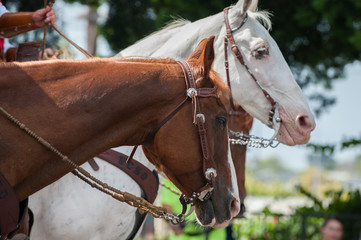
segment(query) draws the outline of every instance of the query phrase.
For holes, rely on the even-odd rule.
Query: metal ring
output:
[[[193,88],[189,88],[188,90],[187,88],[187,93],[188,97],[193,98],[195,96],[197,96],[197,90]]]

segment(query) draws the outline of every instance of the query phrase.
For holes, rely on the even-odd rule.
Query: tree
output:
[[[155,24],[155,20],[156,16],[152,11],[150,1],[148,0],[107,0],[110,7],[109,15],[107,20],[101,28],[101,32],[107,40],[112,49],[117,52],[122,49],[128,46],[141,38],[152,32],[156,30]]]

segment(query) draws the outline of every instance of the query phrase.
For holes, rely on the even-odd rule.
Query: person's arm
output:
[[[1,15],[0,20],[0,36],[8,38],[42,27],[46,25],[56,24],[56,16],[54,10],[47,7],[48,8],[38,10],[34,12],[22,12],[14,13],[8,12]]]

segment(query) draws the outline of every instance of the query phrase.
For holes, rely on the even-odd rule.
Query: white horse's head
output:
[[[268,125],[269,121],[269,113],[271,106],[260,86],[268,92],[273,99],[279,103],[279,110],[281,121],[281,126],[277,136],[278,140],[283,143],[288,145],[303,144],[309,141],[311,131],[315,128],[315,121],[304,96],[296,82],[279,48],[266,29],[257,19],[263,20],[267,25],[271,25],[266,13],[256,11],[258,0],[241,0],[229,10],[229,19],[230,27],[234,30],[233,35],[235,42],[243,56],[246,64],[259,82],[260,87],[256,82],[241,64],[228,45],[228,54],[230,69],[230,75],[232,91],[232,95],[235,103],[240,105],[250,114],[264,123]],[[215,64],[224,61],[223,56],[216,55]],[[215,71],[225,72],[224,67],[214,66]],[[218,51],[223,50],[223,45],[218,42]],[[221,36],[225,36],[226,29],[224,26],[221,32]],[[247,18],[242,27],[238,28],[242,23],[247,16]]]

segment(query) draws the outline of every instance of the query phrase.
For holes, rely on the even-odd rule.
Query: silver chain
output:
[[[267,139],[253,135],[246,134],[242,132],[238,132],[230,130],[229,129],[230,135],[234,136],[234,138],[229,138],[230,143],[233,144],[243,145],[248,147],[257,148],[266,148],[269,146],[273,148],[276,148],[279,144],[278,140],[276,138],[274,139]]]

